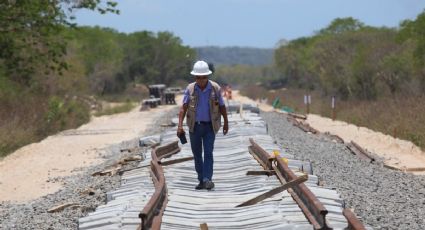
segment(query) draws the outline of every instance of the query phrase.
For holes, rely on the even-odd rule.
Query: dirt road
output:
[[[95,117],[88,123],[74,130],[68,130],[47,138],[40,142],[24,146],[0,161],[0,201],[12,201],[23,202],[43,196],[58,191],[63,185],[53,180],[53,178],[67,176],[78,172],[79,168],[86,167],[100,163],[104,154],[101,149],[106,146],[139,137],[147,127],[155,118],[160,113],[166,113],[175,106],[168,105],[146,111],[139,112],[139,107],[132,110],[131,112],[107,116]]]
[[[159,113],[168,113],[174,106],[163,106],[147,111],[139,112],[137,108],[128,113],[93,118],[89,123],[74,130],[68,130],[47,138],[41,142],[28,145],[19,149],[12,154],[0,161],[0,201],[13,201],[22,202],[55,192],[61,188],[62,184],[51,180],[52,178],[70,175],[74,173],[78,173],[78,169],[100,163],[103,155],[102,149],[106,146],[139,137],[146,128]],[[310,125],[321,132],[328,132],[339,135],[347,142],[353,140],[365,148],[384,158],[386,164],[402,169],[417,167],[425,167],[425,154],[418,147],[407,141],[396,139],[384,134],[338,121],[334,121],[309,113],[307,121]],[[259,103],[240,95],[235,90],[234,99],[246,103],[255,103],[264,111],[274,111],[270,105]],[[181,103],[181,95],[175,100]]]

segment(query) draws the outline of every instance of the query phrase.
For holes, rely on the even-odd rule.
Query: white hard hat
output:
[[[212,72],[209,68],[208,64],[204,61],[198,61],[194,64],[193,69],[190,73],[191,75],[198,76],[203,76],[212,74]]]

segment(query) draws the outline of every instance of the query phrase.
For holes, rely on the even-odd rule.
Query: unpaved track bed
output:
[[[274,124],[268,126],[270,134],[286,152],[301,160],[311,160],[314,173],[321,179],[324,186],[335,188],[346,202],[347,207],[352,208],[356,214],[362,218],[364,223],[371,226],[375,229],[424,229],[425,221],[425,176],[415,175],[386,168],[379,162],[372,164],[360,159],[349,151],[344,144],[337,143],[322,135],[313,135],[305,132],[288,122],[285,115],[272,112],[267,112],[260,114],[268,124]]]
[[[106,192],[117,188],[120,184],[120,176],[117,174],[113,176],[92,176],[93,173],[101,171],[116,163],[124,157],[139,154],[136,152],[129,153],[120,151],[121,149],[137,145],[139,139],[135,138],[130,140],[99,149],[102,153],[101,163],[95,166],[83,167],[75,169],[75,173],[71,176],[50,178],[51,182],[65,184],[62,188],[53,194],[48,195],[19,204],[15,202],[3,201],[0,204],[0,229],[78,229],[78,218],[84,216],[106,201]],[[147,126],[144,132],[139,136],[146,136],[160,133],[164,128],[160,124],[169,123],[171,119],[177,112],[177,107],[165,113],[157,113],[153,122]],[[76,204],[67,207],[60,211],[48,213],[48,210],[59,205],[69,203]],[[138,161],[131,161],[121,169],[131,168],[137,166]]]

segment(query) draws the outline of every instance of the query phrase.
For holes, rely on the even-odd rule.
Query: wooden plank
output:
[[[300,119],[305,120],[307,119],[307,116],[302,114],[290,113],[288,113],[289,116]]]
[[[62,204],[49,209],[47,212],[50,213],[61,211],[68,207],[73,206],[78,206],[79,204],[71,202],[67,202],[69,203]]]
[[[247,174],[245,175],[268,175],[266,176],[276,175],[275,171],[273,170],[260,170],[258,171],[247,171]]]
[[[401,171],[401,169],[394,166],[388,165],[386,164],[382,165],[386,168],[394,170]]]
[[[308,175],[303,175],[279,187],[273,189],[267,192],[249,200],[241,204],[236,206],[236,207],[240,207],[249,206],[257,203],[272,196],[281,192],[288,189],[288,188],[292,188],[294,186],[304,182],[308,180]]]
[[[201,225],[200,223],[200,229],[203,230],[208,230],[208,225],[206,223],[202,223]]]
[[[183,162],[193,160],[193,156],[189,156],[191,157],[187,157],[176,159],[170,160],[162,162],[158,162],[163,166],[165,166],[169,165]]]
[[[405,171],[408,172],[421,172],[425,171],[425,167],[413,167],[411,168],[406,168]]]

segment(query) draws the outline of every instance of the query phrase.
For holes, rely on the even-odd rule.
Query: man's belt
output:
[[[202,124],[206,125],[211,124],[211,121],[197,121],[194,123],[198,124]]]

